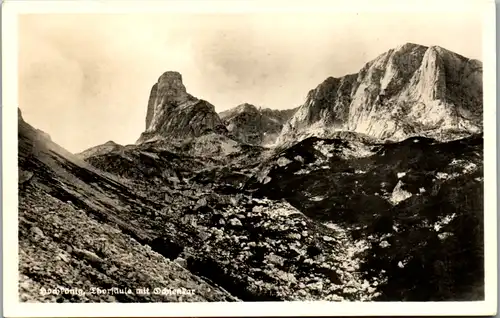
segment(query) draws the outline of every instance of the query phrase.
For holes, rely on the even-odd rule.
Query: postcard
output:
[[[242,1],[3,1],[3,25],[3,195],[4,309],[8,317],[231,316],[489,315],[497,313],[495,8],[493,1],[435,1],[431,2],[357,1],[246,2]]]

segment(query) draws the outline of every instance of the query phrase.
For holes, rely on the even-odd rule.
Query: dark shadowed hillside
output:
[[[336,139],[309,138],[278,154],[262,166],[261,172],[246,184],[255,196],[276,199],[284,198],[307,216],[324,224],[330,224],[348,231],[353,243],[367,248],[358,256],[364,261],[361,270],[367,279],[379,279],[378,288],[384,291],[379,300],[392,300],[397,299],[414,301],[482,298],[484,273],[483,262],[483,177],[482,136],[478,135],[452,142],[440,143],[428,138],[411,138],[399,143],[368,145]]]
[[[358,74],[329,79],[308,94],[307,102],[297,110],[282,111],[262,109],[246,104],[218,115],[212,104],[189,95],[178,72],[164,72],[152,89],[147,108],[146,129],[135,144],[121,146],[111,141],[74,155],[52,142],[49,136],[26,123],[19,112],[19,296],[21,301],[48,302],[290,301],[295,300],[360,301],[448,301],[484,299],[484,207],[481,63],[440,48],[406,44],[383,54],[367,64]],[[79,294],[40,294],[42,286],[79,289]],[[107,295],[92,293],[93,288],[115,288],[119,291]],[[140,288],[159,289],[159,293],[136,291]],[[270,147],[279,133],[280,139],[274,147]]]

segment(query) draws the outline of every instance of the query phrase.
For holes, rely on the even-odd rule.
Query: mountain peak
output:
[[[146,130],[141,136],[138,141],[140,143],[155,138],[184,138],[197,137],[212,131],[212,132],[223,133],[227,131],[219,117],[215,111],[215,107],[207,101],[196,98],[188,93],[183,83],[181,73],[174,71],[168,71],[163,73],[152,87],[148,103],[146,118]]]
[[[176,71],[166,71],[159,77],[158,82],[159,82],[167,80],[179,80],[181,83],[182,81],[182,75],[180,72]]]
[[[252,112],[257,112],[259,111],[257,107],[251,104],[247,103],[244,103],[240,105],[235,108],[239,111]]]
[[[146,120],[146,130],[151,129],[151,127],[155,112],[159,111],[155,107],[159,104],[175,106],[193,98],[187,92],[182,80],[182,76],[179,72],[173,71],[167,71],[162,74],[152,88],[150,94],[147,111]]]
[[[175,94],[173,93],[180,94],[186,94],[186,87],[183,85],[182,76],[179,72],[173,71],[168,71],[164,73],[159,77],[158,81],[158,85],[163,89],[167,89],[171,91],[173,96]]]
[[[423,45],[410,42],[408,42],[395,47],[394,51],[410,51],[416,49],[427,49],[428,47]]]
[[[435,137],[441,139],[450,139],[482,131],[482,63],[437,46],[426,46],[413,43],[405,43],[382,54],[365,65],[358,73],[338,78],[329,77],[308,93],[306,101],[284,127],[278,142],[296,141],[302,137],[317,135],[324,138],[339,130],[358,132],[379,139],[400,140],[407,137],[417,135]]]

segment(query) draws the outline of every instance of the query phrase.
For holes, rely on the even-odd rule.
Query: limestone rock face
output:
[[[331,301],[474,301],[485,300],[484,245],[484,145],[482,133],[447,142],[419,135],[391,143],[389,139],[411,134],[430,134],[441,129],[451,138],[450,128],[465,134],[480,128],[480,65],[442,49],[409,45],[398,48],[369,63],[359,74],[328,79],[309,94],[307,102],[290,120],[292,128],[287,128],[294,145],[278,144],[272,148],[248,144],[263,142],[263,133],[280,130],[280,124],[294,112],[263,110],[246,104],[217,116],[211,104],[188,95],[179,73],[166,72],[152,89],[144,133],[139,144],[120,145],[110,141],[74,156],[18,116],[18,176],[19,300],[23,302],[120,302]],[[133,290],[158,287],[176,290],[195,290],[191,295],[166,293],[93,294],[86,292],[95,286],[106,290],[110,285]],[[42,286],[75,286],[83,292],[75,295],[39,293]],[[309,132],[328,134],[327,138],[311,137],[299,140]]]
[[[268,146],[274,144],[282,129],[284,123],[291,118],[297,109],[277,110],[272,110],[268,108],[263,109],[247,103],[220,113],[220,116],[230,133],[238,140],[244,143],[255,145]]]
[[[227,130],[217,114],[213,105],[206,101],[197,98],[187,93],[186,88],[182,81],[182,75],[177,72],[169,71],[162,74],[151,90],[146,117],[146,130],[141,136],[138,141],[139,143],[157,138],[184,138],[197,137],[212,132],[226,134]]]
[[[310,136],[329,137],[334,131],[350,131],[364,134],[378,139],[397,141],[416,135],[431,137],[440,140],[452,140],[482,131],[482,62],[467,58],[437,46],[428,47],[411,43],[407,43],[382,54],[368,63],[356,74],[352,74],[339,78],[330,77],[308,93],[306,101],[285,125],[279,139],[279,143],[301,140]]]

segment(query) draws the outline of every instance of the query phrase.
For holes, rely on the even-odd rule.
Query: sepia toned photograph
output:
[[[15,77],[3,78],[15,82],[15,104],[2,103],[18,120],[9,117],[17,136],[3,134],[5,159],[7,143],[18,150],[12,154],[12,181],[3,185],[11,190],[12,205],[2,208],[17,222],[3,226],[12,233],[15,285],[10,296],[19,306],[46,303],[136,303],[136,307],[149,303],[222,303],[280,304],[322,301],[331,304],[375,304],[438,302],[469,302],[481,304],[493,296],[495,304],[482,309],[496,310],[496,275],[496,176],[494,151],[495,141],[495,99],[485,86],[496,66],[485,60],[485,5],[461,10],[436,11],[290,10],[167,10],[112,12],[39,12],[16,14]]]

